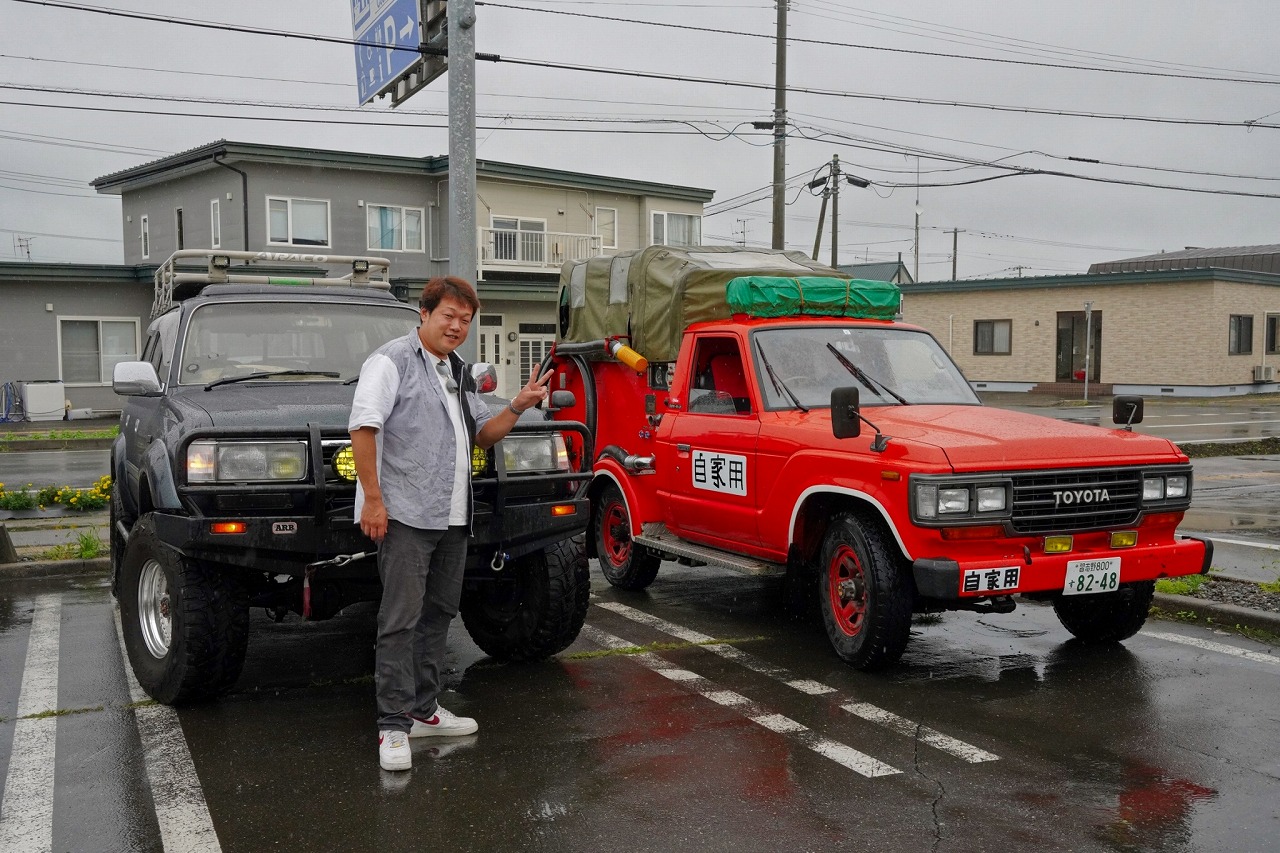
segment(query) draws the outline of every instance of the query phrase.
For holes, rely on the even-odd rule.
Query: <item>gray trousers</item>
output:
[[[383,591],[378,617],[375,678],[379,729],[397,729],[408,732],[412,726],[411,716],[426,719],[435,713],[449,624],[458,611],[464,572],[468,533],[465,526],[454,526],[446,530],[421,530],[390,519],[386,536],[380,545],[377,558]]]

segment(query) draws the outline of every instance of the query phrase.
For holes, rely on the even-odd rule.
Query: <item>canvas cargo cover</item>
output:
[[[802,315],[829,316],[892,320],[900,309],[900,291],[894,283],[865,280],[822,277],[786,277],[747,276],[733,279],[727,285],[726,298],[731,311],[757,317],[784,317]]]
[[[563,265],[561,273],[562,341],[584,342],[629,335],[632,347],[653,362],[675,360],[684,329],[691,323],[729,318],[733,312],[726,298],[726,287],[731,279],[747,276],[790,278],[821,277],[848,280],[848,275],[820,264],[800,252],[724,246],[675,247],[654,246]]]

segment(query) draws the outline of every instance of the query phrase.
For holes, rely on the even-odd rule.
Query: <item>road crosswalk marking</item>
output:
[[[33,717],[57,709],[60,628],[62,603],[59,594],[36,598],[19,696],[9,767],[0,808],[0,849],[8,853],[45,853],[52,850],[52,836],[57,716]]]
[[[635,661],[721,705],[735,709],[757,724],[771,731],[793,738],[810,749],[865,777],[871,778],[902,773],[895,768],[848,746],[816,733],[801,723],[783,715],[772,713],[737,692],[720,690],[710,680],[676,665],[656,654],[650,652],[631,655]],[[591,641],[608,649],[633,649],[636,644],[589,625],[584,625],[581,634]]]
[[[714,638],[621,603],[596,599],[596,606],[685,641],[699,644],[705,649],[808,695],[827,695],[840,692],[835,688],[812,680],[796,678],[789,670],[764,661],[731,645],[711,643]],[[978,763],[999,760],[997,755],[867,703],[851,701],[839,705],[843,710],[865,720],[905,735],[970,763]]]

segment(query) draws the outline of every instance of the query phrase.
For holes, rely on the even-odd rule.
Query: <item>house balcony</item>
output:
[[[563,232],[552,232],[483,227],[478,229],[479,277],[485,278],[494,273],[537,273],[558,274],[561,267],[566,261],[583,260],[603,254],[600,236]]]

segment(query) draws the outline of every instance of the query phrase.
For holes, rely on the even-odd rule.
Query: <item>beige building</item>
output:
[[[1009,391],[1054,390],[1061,393],[1083,388],[1086,371],[1092,392],[1179,396],[1236,395],[1280,390],[1280,352],[1277,348],[1280,323],[1280,245],[1191,250],[1093,265],[1085,275],[903,284],[903,320],[928,328],[949,351],[976,389]]]

